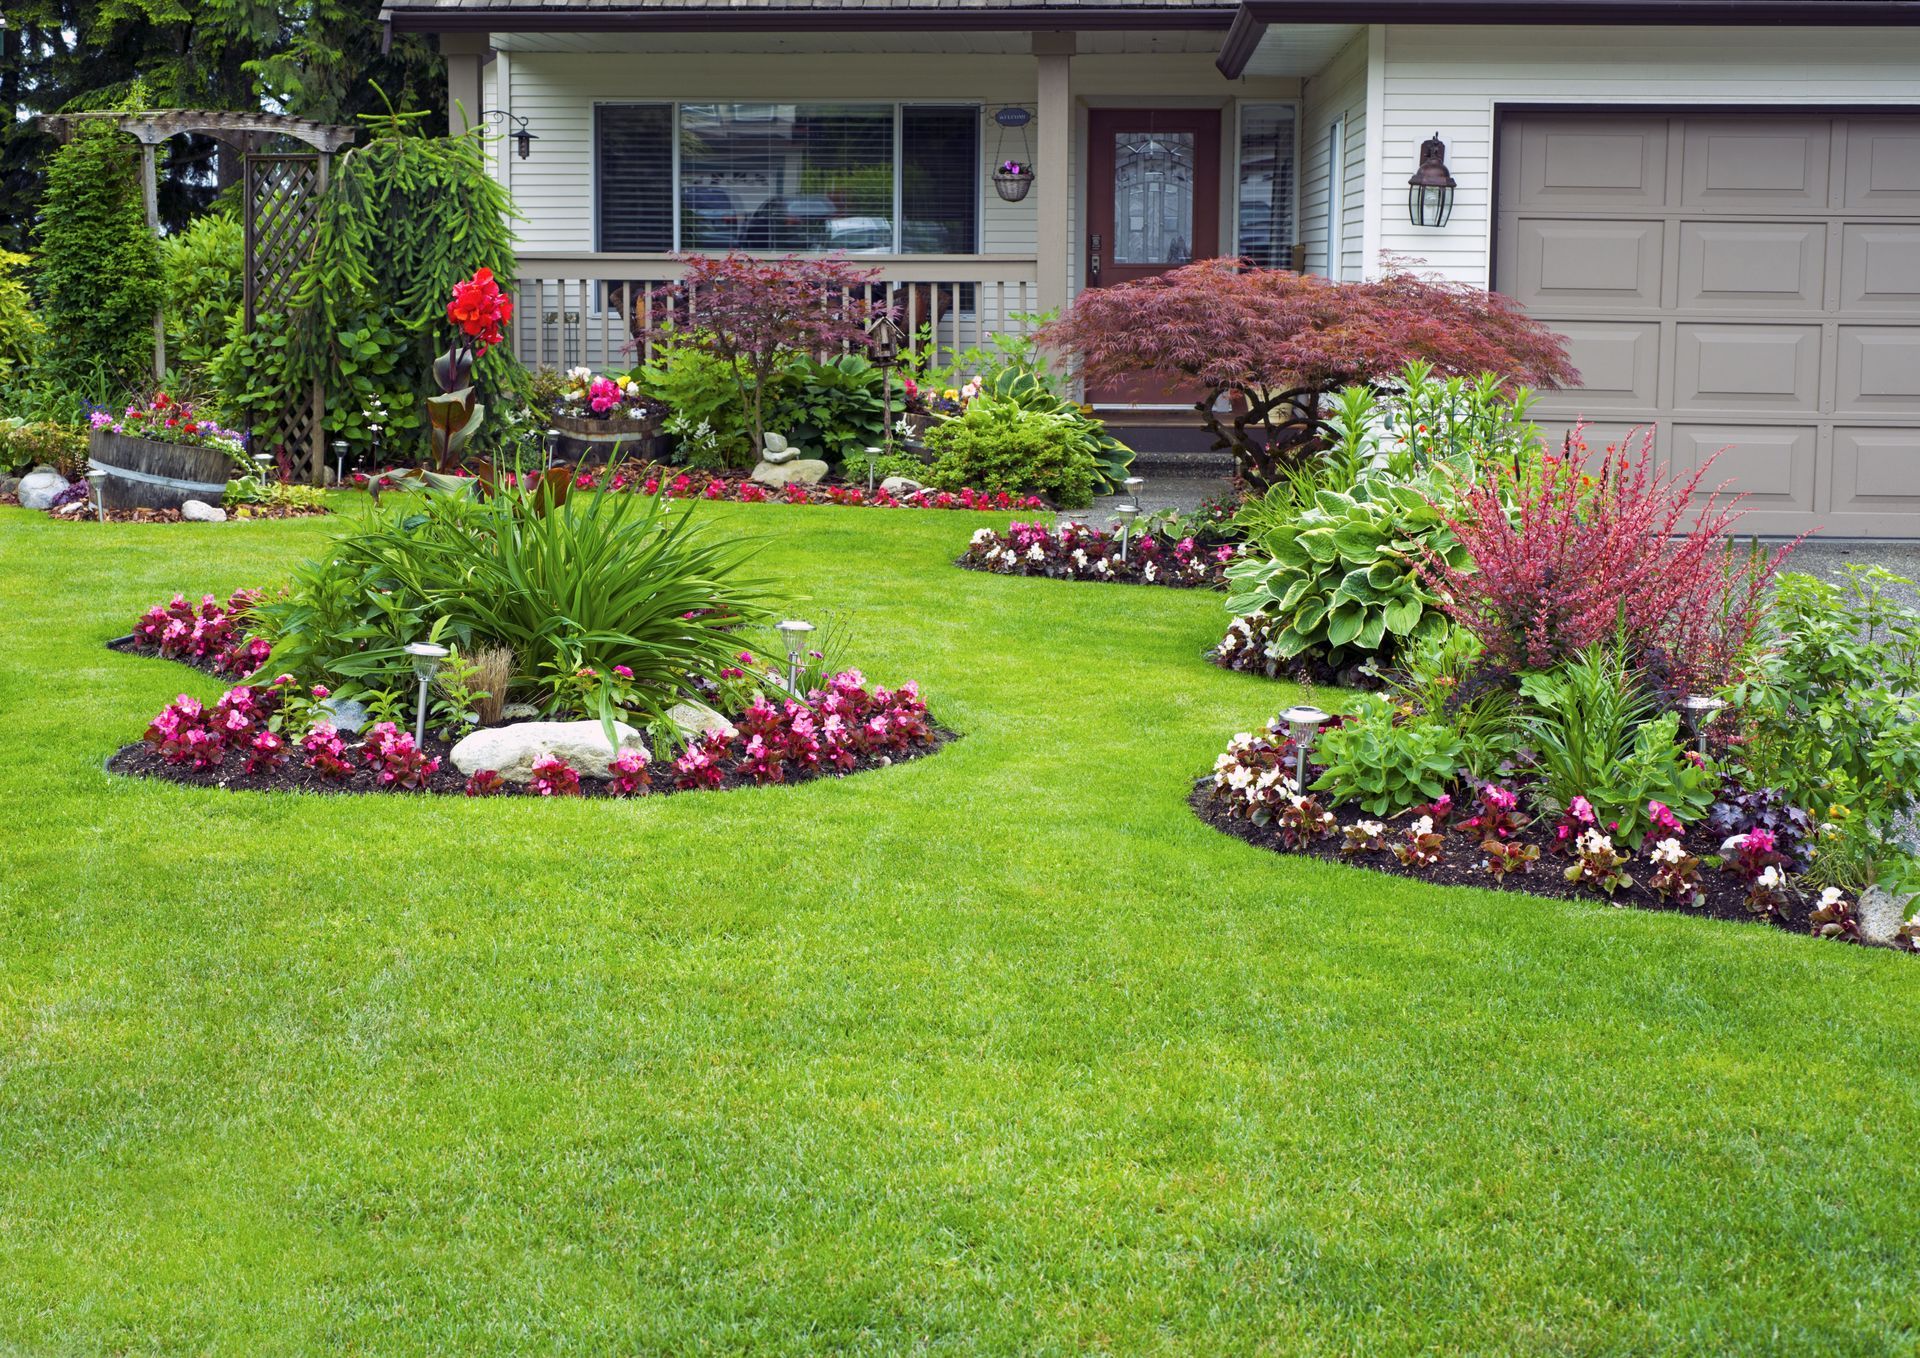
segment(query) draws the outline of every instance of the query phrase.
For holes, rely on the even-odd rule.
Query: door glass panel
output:
[[[1196,142],[1193,132],[1156,133],[1142,131],[1115,133],[1113,264],[1120,265],[1180,265],[1192,260]]]

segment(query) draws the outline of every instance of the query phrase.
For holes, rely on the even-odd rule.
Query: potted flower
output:
[[[633,373],[596,375],[589,367],[581,366],[567,370],[553,408],[553,426],[562,433],[560,453],[580,459],[591,455],[607,459],[617,451],[642,458],[651,457],[665,407],[645,394]]]
[[[90,454],[94,470],[106,473],[99,493],[105,510],[144,508],[178,509],[191,499],[218,505],[235,468],[248,469],[244,435],[197,415],[191,406],[159,391],[143,405],[130,405],[118,416],[102,408],[91,413]]]
[[[1018,202],[1025,199],[1033,182],[1034,174],[1031,165],[1016,159],[1010,159],[1000,164],[994,174],[994,182],[999,195],[1007,202]]]

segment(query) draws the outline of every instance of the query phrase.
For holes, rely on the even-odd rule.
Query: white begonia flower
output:
[[[1143,573],[1143,578],[1146,582],[1151,583],[1156,579],[1156,569],[1153,563],[1148,563],[1145,567]]]
[[[987,528],[979,528],[973,535],[971,541],[973,546],[980,546],[995,540],[994,530]]]
[[[1376,820],[1363,820],[1356,823],[1355,828],[1362,834],[1371,838],[1380,836],[1384,830],[1384,825]]]
[[[1431,817],[1423,815],[1415,820],[1409,828],[1411,834],[1417,837],[1427,835],[1433,831],[1433,821]]]
[[[1670,837],[1659,842],[1650,853],[1650,860],[1656,863],[1669,864],[1677,864],[1684,855],[1684,849],[1677,839]]]
[[[1584,853],[1593,854],[1612,851],[1613,845],[1610,837],[1594,829],[1589,829],[1581,835],[1578,842],[1580,850]]]
[[[1757,879],[1757,884],[1766,889],[1776,889],[1784,885],[1785,880],[1784,876],[1776,866],[1770,865],[1761,871]]]
[[[1088,559],[1084,549],[1076,548],[1072,553],[1070,558],[1076,569],[1084,569],[1087,565]]]
[[[1822,893],[1819,903],[1821,909],[1830,909],[1837,905],[1841,902],[1844,893],[1838,888],[1829,886]]]
[[[1038,543],[1034,543],[1029,549],[1027,553],[1028,560],[1038,563],[1045,561],[1045,551]]]
[[[1244,790],[1250,787],[1254,780],[1253,771],[1242,764],[1234,768],[1228,776],[1228,785],[1236,790]]]

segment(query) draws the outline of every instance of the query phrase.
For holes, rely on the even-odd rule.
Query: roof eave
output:
[[[1234,4],[1207,6],[1000,6],[969,8],[922,6],[786,9],[768,5],[733,9],[598,6],[579,10],[530,6],[456,8],[389,5],[380,18],[394,32],[781,32],[914,31],[1229,30],[1239,15]]]

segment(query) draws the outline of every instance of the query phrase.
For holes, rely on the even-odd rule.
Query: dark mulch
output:
[[[1443,862],[1430,870],[1402,865],[1389,850],[1345,856],[1340,851],[1344,827],[1370,818],[1385,821],[1389,846],[1404,834],[1412,813],[1390,818],[1373,816],[1353,806],[1331,808],[1337,821],[1335,834],[1302,847],[1287,848],[1277,829],[1230,815],[1212,798],[1212,778],[1201,778],[1187,800],[1196,814],[1214,828],[1265,850],[1351,864],[1378,872],[1444,885],[1516,891],[1543,897],[1579,899],[1633,908],[1710,917],[1730,921],[1771,924],[1786,931],[1807,934],[1815,898],[1789,888],[1783,917],[1768,918],[1754,913],[1746,904],[1747,886],[1731,874],[1703,866],[1700,883],[1707,899],[1697,908],[1675,904],[1656,896],[1643,885],[1655,871],[1642,852],[1627,870],[1636,884],[1609,895],[1569,884],[1562,874],[1573,859],[1548,852],[1554,829],[1548,818],[1539,818],[1515,838],[1541,848],[1541,856],[1527,871],[1501,879],[1485,870],[1478,836],[1448,832]],[[1697,825],[1681,840],[1688,853],[1701,858],[1719,852],[1719,841]]]
[[[1335,667],[1321,654],[1305,652],[1284,660],[1270,658],[1262,654],[1256,659],[1240,661],[1225,656],[1217,646],[1207,650],[1204,658],[1217,667],[1231,671],[1314,686],[1348,688],[1370,692],[1384,686],[1378,675],[1357,665]]]

